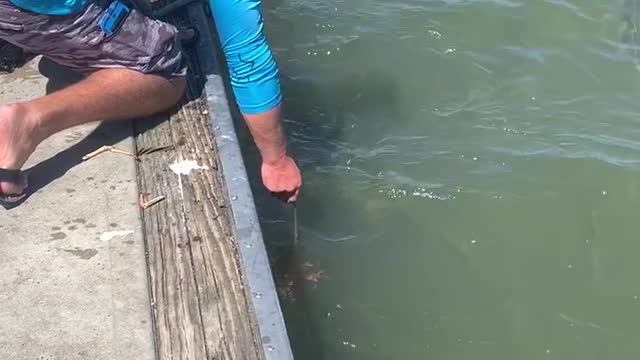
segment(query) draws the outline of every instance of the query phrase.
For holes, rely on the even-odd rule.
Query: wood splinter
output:
[[[138,161],[140,161],[139,157],[132,153],[112,146],[105,145],[98,149],[84,156],[83,156],[82,160],[85,161],[93,158],[105,152],[109,152],[128,156]]]
[[[149,200],[147,200],[149,195],[151,194],[148,193],[140,193],[139,198],[139,204],[140,208],[145,209],[146,209],[166,199],[166,197],[164,196],[158,196]]]

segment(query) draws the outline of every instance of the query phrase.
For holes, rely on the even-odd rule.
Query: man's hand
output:
[[[283,202],[292,203],[297,200],[302,183],[302,176],[300,170],[294,160],[288,156],[284,156],[281,160],[271,163],[263,161],[261,171],[263,183],[265,187]]]

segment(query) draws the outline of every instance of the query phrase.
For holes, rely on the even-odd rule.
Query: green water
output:
[[[623,14],[638,16],[620,2],[593,0],[448,0],[444,1],[408,0],[274,0],[265,2],[266,31],[281,69],[289,138],[305,174],[305,189],[298,207],[304,258],[323,269],[329,278],[300,285],[293,301],[283,300],[285,315],[297,359],[639,359],[640,353],[640,84],[633,39],[623,28]],[[284,256],[291,240],[291,212],[266,196],[255,179],[262,224],[274,263]]]

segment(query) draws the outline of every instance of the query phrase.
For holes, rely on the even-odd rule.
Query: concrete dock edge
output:
[[[217,145],[232,214],[234,236],[236,240],[245,282],[249,288],[247,293],[256,316],[265,360],[291,360],[293,356],[288,336],[262,234],[253,196],[229,105],[229,98],[226,93],[214,38],[210,32],[211,24],[202,3],[194,3],[187,8],[191,23],[201,30],[196,49],[199,63],[206,79],[205,84],[206,99],[210,114],[216,114],[210,126]]]

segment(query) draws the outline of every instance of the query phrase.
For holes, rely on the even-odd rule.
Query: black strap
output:
[[[17,184],[24,182],[25,177],[24,173],[20,170],[10,169],[6,169],[0,168],[0,181],[4,182],[8,182],[12,183]]]

